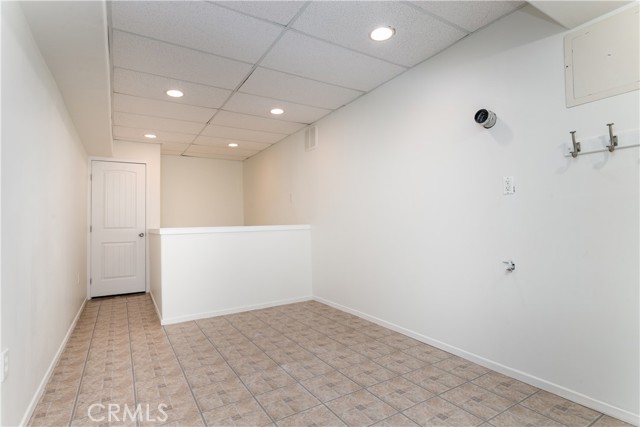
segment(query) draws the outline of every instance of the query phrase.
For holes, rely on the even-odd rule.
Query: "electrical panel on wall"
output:
[[[566,106],[570,107],[640,89],[640,56],[639,15],[640,7],[636,6],[570,33],[565,36],[565,70]]]
[[[315,149],[317,147],[318,139],[318,135],[317,128],[314,126],[309,126],[305,131],[305,150],[308,151]]]

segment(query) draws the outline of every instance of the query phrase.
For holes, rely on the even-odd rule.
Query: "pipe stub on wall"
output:
[[[497,120],[497,117],[495,113],[489,110],[485,109],[481,109],[476,112],[474,118],[475,122],[481,125],[485,128],[488,129],[494,126]]]

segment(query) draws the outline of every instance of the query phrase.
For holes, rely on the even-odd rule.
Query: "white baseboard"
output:
[[[38,387],[35,394],[30,403],[23,418],[20,423],[20,426],[26,426],[34,412],[44,392],[46,386],[49,380],[70,337],[88,300],[86,298],[82,304],[77,313],[58,349],[48,369]]]
[[[158,318],[162,323],[162,315],[161,311],[158,306],[152,292],[148,292],[154,305]]]
[[[258,304],[213,311],[208,312],[163,318],[161,316],[161,325],[167,325],[206,318],[237,313],[266,308],[313,300],[312,296],[307,296],[305,297],[301,297]]]
[[[320,297],[314,296],[314,300],[354,315],[405,335],[442,350],[471,361],[492,370],[516,379],[541,389],[555,394],[572,401],[626,422],[638,426],[640,425],[640,415],[632,413],[626,410],[619,408],[556,384],[471,353],[459,348],[420,334],[397,325]]]

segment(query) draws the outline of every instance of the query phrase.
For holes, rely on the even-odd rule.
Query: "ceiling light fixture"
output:
[[[236,143],[229,143],[228,146],[229,147],[233,148],[238,147],[238,144]]]
[[[149,133],[144,135],[145,138],[154,139],[158,137],[154,134]]]
[[[171,89],[166,91],[166,94],[169,96],[177,98],[181,97],[184,95],[182,91],[175,89]]]
[[[284,113],[284,110],[280,108],[274,108],[270,110],[270,113],[274,115],[280,115]]]
[[[390,39],[395,33],[395,29],[391,27],[387,26],[388,27],[380,27],[373,30],[370,34],[370,38],[375,41],[384,41]]]

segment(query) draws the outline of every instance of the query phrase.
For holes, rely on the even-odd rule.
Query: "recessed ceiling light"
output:
[[[183,96],[184,95],[182,91],[175,89],[171,89],[166,91],[166,94],[169,96],[178,98]]]
[[[284,110],[280,108],[274,108],[270,110],[270,113],[274,115],[280,115],[284,113]]]
[[[144,137],[147,138],[151,139],[155,139],[157,136],[154,134],[148,133],[150,134],[145,134]]]
[[[388,27],[380,27],[373,30],[370,34],[370,38],[375,41],[384,41],[390,39],[395,33],[395,29],[387,26]]]
[[[229,142],[228,147],[232,147],[233,148],[238,147],[238,144],[236,143],[230,143]]]

